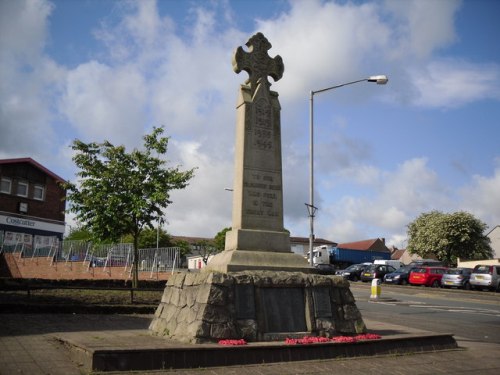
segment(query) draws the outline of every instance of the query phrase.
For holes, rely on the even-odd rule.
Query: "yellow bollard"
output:
[[[380,297],[381,293],[381,288],[380,283],[381,285],[381,280],[379,279],[374,279],[372,280],[371,289],[371,294],[370,299],[377,299]]]

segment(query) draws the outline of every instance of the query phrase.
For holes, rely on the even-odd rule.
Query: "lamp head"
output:
[[[385,75],[374,75],[376,76],[371,76],[367,79],[369,83],[370,82],[375,82],[380,85],[383,85],[387,83],[388,81],[388,77]]]

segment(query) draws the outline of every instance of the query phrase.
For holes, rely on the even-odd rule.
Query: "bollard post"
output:
[[[381,280],[379,279],[374,279],[372,280],[371,289],[371,294],[370,299],[371,299],[375,300],[379,298],[381,293],[381,288],[380,283],[381,285]]]

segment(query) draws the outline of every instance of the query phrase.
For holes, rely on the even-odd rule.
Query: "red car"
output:
[[[423,285],[433,287],[440,287],[443,275],[447,269],[446,267],[419,267],[412,270],[409,277],[409,283],[412,285]]]

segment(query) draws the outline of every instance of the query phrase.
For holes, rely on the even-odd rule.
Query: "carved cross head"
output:
[[[272,59],[267,52],[272,46],[265,36],[259,32],[249,39],[245,45],[248,47],[249,52],[245,52],[241,46],[237,48],[234,53],[232,61],[233,69],[237,74],[243,70],[247,72],[249,76],[245,83],[249,85],[253,94],[259,83],[266,83],[268,88],[271,85],[266,77],[271,76],[276,82],[282,77],[284,70],[284,66],[282,58],[278,55]]]

